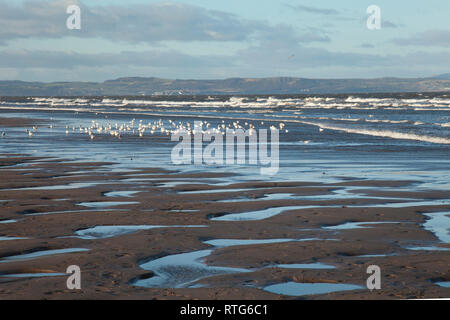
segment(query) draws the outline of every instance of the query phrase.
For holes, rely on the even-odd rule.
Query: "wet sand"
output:
[[[450,244],[440,241],[436,234],[424,228],[427,217],[424,213],[437,212],[450,212],[449,195],[442,191],[403,191],[416,181],[353,180],[325,185],[317,181],[279,182],[248,182],[222,186],[206,184],[220,181],[230,173],[185,174],[154,168],[142,168],[133,172],[110,171],[110,163],[74,162],[16,154],[2,154],[0,160],[0,237],[25,239],[0,240],[0,299],[382,299],[437,298],[450,297],[450,290],[436,283],[450,281]],[[200,261],[200,275],[186,285],[180,280],[178,288],[153,288],[137,285],[162,274],[176,282],[182,272],[188,277],[189,265],[175,265],[159,270],[145,270],[145,264],[168,256],[210,250]],[[277,294],[263,290],[268,286],[290,282],[299,283],[357,284],[361,289],[322,294],[297,296]],[[82,271],[82,290],[67,290],[65,276],[35,277],[5,277],[12,274],[64,273],[69,265],[79,265]],[[93,231],[90,238],[77,237],[77,232],[100,226],[155,226],[148,229],[129,231],[114,236],[114,228],[107,238]],[[367,267],[374,264],[380,266],[382,289],[370,291],[366,287]],[[87,249],[82,251],[47,255],[15,261],[10,257],[70,248]],[[218,239],[252,240],[285,239],[271,243],[234,243],[230,245],[211,245],[209,241]],[[312,269],[279,267],[283,265],[314,263],[330,265],[334,269]],[[212,267],[245,269],[249,272],[207,274]],[[269,217],[260,216],[258,212],[285,207]],[[239,220],[239,214],[254,212],[250,219]],[[109,192],[125,191],[124,196],[108,196]],[[341,190],[347,190],[345,197],[332,197]],[[355,223],[359,228],[347,229],[341,225]],[[411,250],[418,247],[430,247],[438,250]],[[434,201],[433,205],[420,203],[415,205],[410,202]],[[397,207],[385,207],[386,203],[397,204]],[[169,185],[180,180],[181,184]]]

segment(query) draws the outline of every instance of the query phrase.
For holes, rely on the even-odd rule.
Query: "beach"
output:
[[[3,102],[0,129],[7,133],[1,140],[0,172],[0,299],[317,299],[392,299],[449,298],[450,245],[449,240],[450,200],[448,194],[447,104],[434,110],[442,120],[438,137],[429,129],[425,132],[395,132],[393,125],[418,126],[416,119],[400,120],[394,114],[388,128],[377,128],[377,135],[369,135],[373,127],[343,127],[342,123],[353,123],[333,113],[335,120],[294,119],[295,110],[284,113],[282,103],[295,103],[281,99],[273,114],[264,121],[247,106],[244,114],[219,114],[216,121],[206,111],[197,116],[214,127],[223,120],[258,123],[279,128],[281,120],[287,127],[280,131],[280,173],[264,177],[256,166],[178,166],[170,163],[170,150],[174,144],[166,134],[144,134],[141,138],[131,125],[119,137],[97,132],[102,125],[92,125],[96,132],[84,131],[93,121],[127,124],[142,117],[144,123],[166,118],[188,121],[195,118],[192,109],[161,115],[146,109],[144,115],[133,107],[115,106],[115,111],[108,109],[89,109],[83,106],[57,108],[33,103],[34,109],[22,102]],[[81,268],[82,290],[68,290],[66,270],[72,264]],[[381,290],[369,290],[366,285],[367,267],[377,265],[381,270]],[[368,104],[381,102],[348,101],[347,104]],[[342,112],[341,106],[331,105],[332,113]],[[303,117],[313,105],[303,105]],[[105,104],[110,108],[115,103],[109,100]],[[412,111],[397,114],[404,118]],[[377,113],[381,107],[377,106],[370,112]]]

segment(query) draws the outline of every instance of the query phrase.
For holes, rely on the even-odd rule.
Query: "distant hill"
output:
[[[0,96],[88,96],[133,95],[202,95],[225,94],[229,95],[238,94],[328,94],[351,93],[416,92],[429,92],[450,91],[450,73],[435,77],[425,78],[389,78],[367,79],[312,79],[285,77],[263,78],[233,78],[221,80],[176,80],[156,78],[130,77],[106,81],[101,83],[91,82],[56,82],[50,83],[15,81],[0,81]]]
[[[450,73],[446,73],[448,74],[442,74],[434,77],[432,78],[437,79],[450,80]]]

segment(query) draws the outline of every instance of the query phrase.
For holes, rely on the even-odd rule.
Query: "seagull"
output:
[[[6,134],[7,133],[3,132],[1,134],[2,137],[6,136]]]

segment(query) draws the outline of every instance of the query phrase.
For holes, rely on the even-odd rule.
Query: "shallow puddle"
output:
[[[99,212],[109,211],[107,212],[115,211],[113,212],[120,211],[128,211],[125,209],[94,209],[92,210],[72,210],[64,211],[46,212],[42,212],[27,214],[24,215],[27,216],[34,216],[49,215],[56,214],[75,213],[80,213]]]
[[[64,185],[42,186],[38,187],[14,188],[16,189],[7,189],[7,191],[18,191],[23,190],[21,191],[38,190],[64,190],[77,189],[84,188],[93,187],[97,185],[102,184],[102,182],[89,182],[91,183],[72,183],[65,185]]]
[[[392,253],[390,254],[370,254],[355,256],[358,258],[373,258],[382,257],[395,256],[398,254]]]
[[[39,258],[42,257],[52,255],[81,252],[89,251],[89,249],[81,248],[71,248],[69,249],[65,249],[47,250],[34,252],[32,253],[13,256],[5,257],[0,259],[0,263],[4,263],[17,261],[21,261]]]
[[[108,192],[104,194],[107,197],[122,197],[129,198],[133,197],[133,195],[140,192],[141,191],[111,191],[113,192]]]
[[[238,239],[216,239],[203,242],[215,247],[214,249],[208,249],[185,253],[171,255],[160,258],[141,264],[140,267],[146,270],[152,271],[156,274],[151,278],[143,280],[136,280],[133,284],[139,286],[156,288],[175,288],[195,286],[194,282],[211,276],[235,273],[251,272],[256,269],[251,269],[211,266],[205,264],[202,260],[213,253],[216,248],[221,248],[234,246],[279,243],[298,241],[303,241],[322,240],[320,239],[312,238],[310,239]],[[306,264],[302,266],[312,266],[312,264]],[[287,267],[292,265],[284,265]],[[317,267],[319,265],[313,264]]]
[[[266,291],[282,295],[297,296],[311,295],[318,294],[322,294],[341,291],[355,290],[364,289],[364,287],[358,285],[348,284],[322,283],[308,283],[286,282],[288,283],[283,283],[267,286],[263,288]]]
[[[173,181],[171,182],[157,183],[157,187],[166,188],[171,188],[176,187],[182,185],[187,185],[192,184],[192,182],[186,181]],[[196,185],[201,185],[199,184],[205,185],[209,185],[209,183],[195,182]],[[182,193],[186,193],[184,192],[179,192]]]
[[[258,198],[240,197],[232,199],[228,199],[215,201],[215,202],[220,202],[224,203],[231,202],[244,202],[259,201],[282,200],[327,200],[325,196],[322,195],[318,196],[299,196],[292,193],[273,193],[271,194],[264,194],[264,196]]]
[[[406,202],[388,203],[379,204],[365,205],[350,205],[347,207],[365,207],[386,208],[405,208],[409,207],[428,206],[449,205],[450,205],[450,201],[441,200],[437,199],[439,200],[421,201],[412,201]]]
[[[450,281],[446,281],[448,282],[436,282],[436,284],[442,287],[449,288],[450,288]]]
[[[450,212],[435,212],[431,213],[424,214],[429,218],[423,225],[425,229],[435,234],[435,235],[441,242],[446,243],[450,243]]]
[[[17,220],[10,219],[8,220],[2,220],[1,219],[0,224],[4,224],[13,223],[17,222]]]
[[[280,264],[273,266],[278,268],[293,269],[335,269],[336,267],[334,266],[321,263],[310,263],[306,264]]]
[[[298,239],[290,239],[282,238],[280,239],[216,239],[212,240],[204,241],[204,243],[217,247],[225,247],[245,245],[249,245],[270,244],[274,243],[297,242],[309,241],[324,240],[329,240],[327,239],[312,238]]]
[[[450,249],[450,248],[441,247],[431,246],[426,246],[422,247],[407,247],[405,248],[409,250],[420,251],[449,251]]]
[[[322,227],[323,229],[334,230],[342,230],[357,229],[372,228],[364,225],[388,224],[392,224],[398,223],[400,222],[391,222],[382,221],[378,222],[347,222],[339,225]]]
[[[275,207],[259,210],[247,212],[240,213],[228,214],[218,217],[214,217],[209,220],[216,221],[253,221],[266,219],[277,215],[285,211],[316,208],[333,207],[337,206],[322,206],[312,205],[310,206],[295,206]]]
[[[0,275],[0,277],[13,278],[29,278],[48,277],[63,276],[67,276],[67,274],[61,273],[25,273],[23,274],[6,274]]]
[[[324,201],[333,200],[360,199],[379,199],[395,201],[401,201],[406,199],[411,200],[415,200],[411,198],[383,197],[379,196],[371,196],[364,193],[357,193],[349,192],[353,190],[364,191],[363,187],[349,187],[344,189],[336,189],[331,191],[327,194],[315,195],[299,195],[292,193],[278,193],[264,194],[264,196],[259,198],[240,197],[232,199],[220,200],[216,202],[241,202],[256,201],[285,200],[313,200],[317,201],[320,200]],[[257,189],[250,189],[253,191],[257,191]]]
[[[0,241],[18,240],[23,240],[28,239],[30,238],[20,237],[4,237],[0,236]]]
[[[211,189],[205,190],[185,191],[179,191],[180,194],[201,194],[218,193],[235,192],[252,191],[256,191],[261,189],[249,188],[241,188],[239,189]],[[268,189],[266,188],[260,188],[263,189]]]
[[[153,271],[156,275],[151,278],[143,280],[138,280],[133,283],[134,285],[153,288],[174,288],[189,287],[190,284],[204,278],[209,277],[214,275],[234,273],[251,272],[251,270],[239,268],[208,266],[200,261],[211,254],[214,250],[200,250],[200,251],[171,255],[148,262],[140,265],[141,268]]]
[[[208,226],[202,225],[185,225],[163,226],[137,225],[135,226],[97,226],[89,229],[79,230],[75,232],[78,238],[89,240],[96,239],[101,239],[114,237],[124,235],[131,234],[143,230],[147,230],[161,228],[203,228]]]
[[[122,202],[116,201],[118,202],[111,201],[109,202],[86,202],[78,203],[77,205],[93,208],[107,208],[115,206],[128,205],[139,204],[139,202]]]

